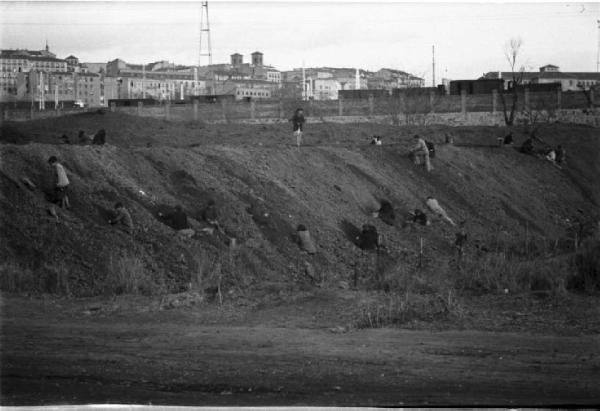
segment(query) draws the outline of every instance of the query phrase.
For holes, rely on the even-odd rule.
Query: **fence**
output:
[[[121,106],[111,105],[111,111],[176,121],[232,122],[239,121],[273,122],[284,121],[299,107],[303,108],[308,118],[315,120],[326,118],[335,121],[340,121],[360,118],[373,119],[378,118],[398,124],[419,122],[425,124],[437,119],[443,122],[445,118],[452,118],[456,120],[456,116],[444,116],[440,114],[459,114],[466,118],[478,118],[482,116],[466,114],[486,113],[495,118],[512,104],[512,95],[499,93],[485,94],[439,95],[432,92],[428,94],[406,95],[401,94],[393,97],[370,97],[366,99],[312,100],[308,101],[290,100],[221,101],[216,103],[207,103],[196,101],[183,104],[166,102],[159,105],[145,105],[141,101],[135,106]],[[525,90],[518,94],[517,113],[520,118],[535,112],[553,116],[556,111],[584,109],[596,107],[593,92],[531,92]],[[78,113],[84,111],[80,109],[39,111],[33,110],[13,110],[5,106],[3,112],[3,120],[27,120]]]

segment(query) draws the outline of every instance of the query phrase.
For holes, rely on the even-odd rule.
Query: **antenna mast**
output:
[[[208,65],[212,65],[212,53],[210,33],[210,26],[208,12],[208,1],[203,1],[202,3],[200,23],[199,50],[199,66],[203,65],[202,64],[202,57],[208,57]],[[203,33],[206,33],[206,38],[207,48],[203,50]]]
[[[202,1],[200,21],[199,46],[198,72],[200,72],[200,68],[202,65],[202,61],[203,57],[207,57],[207,64],[208,66],[212,65],[212,50],[210,32],[210,27],[208,11],[208,1]],[[211,94],[214,94],[214,81],[211,85]],[[206,44],[203,49],[203,37],[206,37]]]

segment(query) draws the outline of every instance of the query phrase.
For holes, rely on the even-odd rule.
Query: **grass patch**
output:
[[[451,290],[429,294],[419,294],[407,290],[403,293],[390,293],[375,297],[376,300],[363,303],[360,316],[356,323],[356,328],[378,328],[403,325],[415,321],[421,321],[430,322],[438,320],[454,320],[462,318],[464,314],[464,309],[455,292]]]
[[[583,241],[577,253],[572,258],[570,262],[573,269],[573,275],[569,278],[568,287],[577,291],[594,292],[600,291],[600,241],[589,238]]]
[[[104,280],[103,286],[105,293],[111,295],[130,294],[153,295],[164,293],[164,285],[155,282],[149,272],[145,267],[144,263],[141,258],[131,255],[113,255],[109,256],[109,269],[108,274]]]
[[[21,293],[25,292],[35,294],[48,293],[53,294],[70,296],[71,294],[69,275],[69,268],[63,263],[47,263],[35,271],[28,267],[11,262],[5,262],[0,265],[0,290],[13,293]]]

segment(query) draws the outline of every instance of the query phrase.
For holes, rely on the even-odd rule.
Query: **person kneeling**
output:
[[[129,212],[122,203],[118,202],[114,205],[116,215],[113,219],[109,220],[109,224],[114,225],[120,223],[123,230],[129,234],[133,233],[133,224],[131,216]]]
[[[189,224],[187,216],[180,205],[177,205],[172,213],[164,215],[161,213],[157,214],[165,220],[169,221],[170,225],[173,229],[177,231],[177,236],[185,238],[190,238],[196,233]]]

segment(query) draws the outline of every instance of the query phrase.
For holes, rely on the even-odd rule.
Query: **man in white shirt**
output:
[[[431,163],[430,161],[429,150],[425,141],[425,140],[417,135],[414,135],[414,137],[416,144],[411,151],[414,158],[415,165],[420,165],[424,163],[427,171],[430,172],[432,169]]]
[[[64,166],[60,164],[57,160],[56,156],[51,156],[47,162],[55,169],[55,199],[60,202],[61,208],[70,208],[70,204],[67,191],[68,187],[70,183],[65,170]]]

